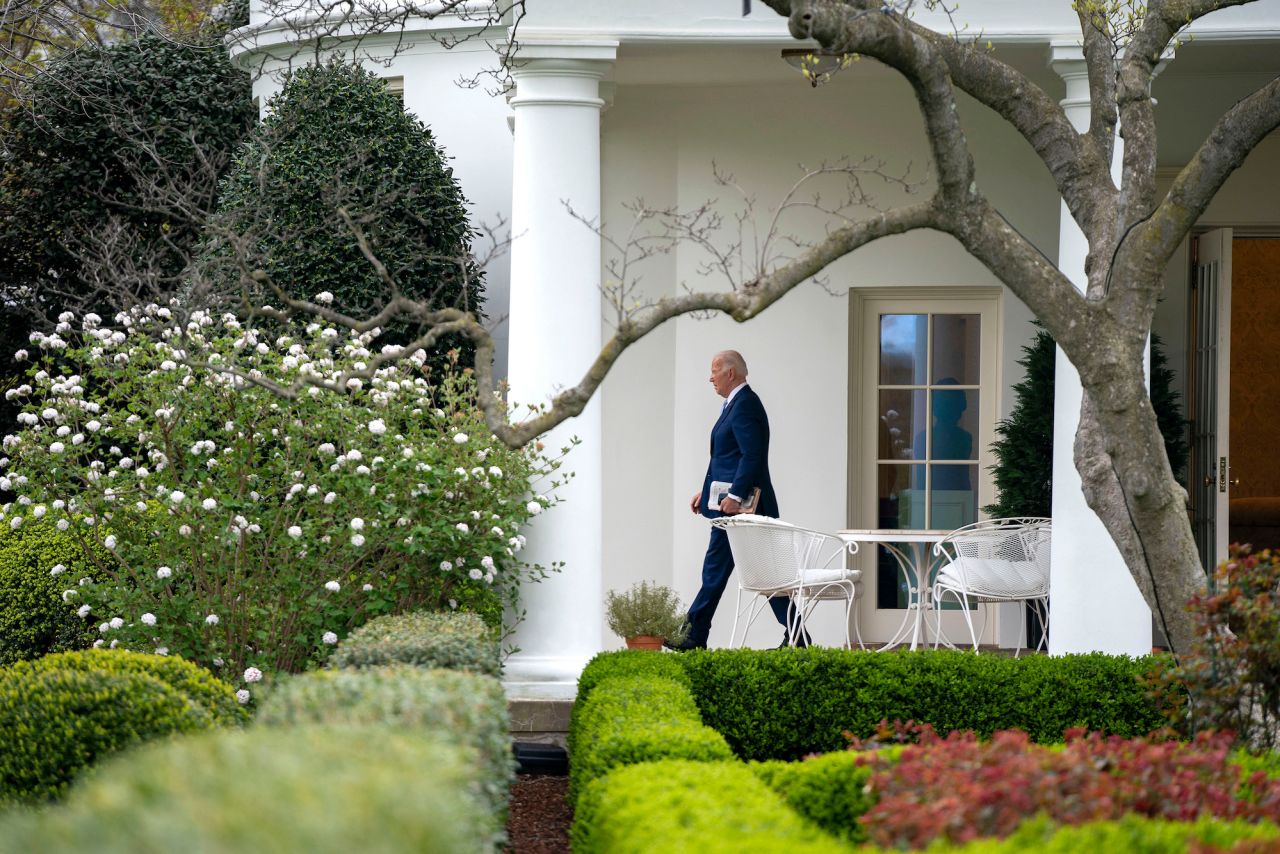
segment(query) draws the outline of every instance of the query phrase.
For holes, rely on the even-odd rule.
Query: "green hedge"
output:
[[[571,838],[574,854],[665,854],[676,850],[703,854],[775,854],[781,852],[804,854],[850,851],[848,847],[805,821],[742,763],[669,760],[622,767],[588,785],[578,803]]]
[[[15,665],[15,670],[47,671],[60,670],[92,671],[110,674],[144,674],[161,681],[204,708],[216,725],[241,725],[248,722],[250,716],[245,708],[237,701],[234,688],[206,669],[176,656],[163,656],[115,650],[93,649],[50,655],[33,662],[25,662]]]
[[[423,611],[379,617],[356,629],[337,647],[330,661],[335,667],[365,667],[392,664],[408,664],[422,667],[472,671],[499,677],[501,668],[499,644],[494,632],[477,614],[452,612],[444,613]]]
[[[638,650],[624,650],[598,654],[589,661],[579,678],[576,699],[577,704],[583,703],[599,683],[607,679],[629,676],[651,676],[665,678],[692,689],[692,682],[679,656]]]
[[[506,699],[501,684],[493,677],[456,671],[423,669],[404,665],[351,670],[317,671],[289,678],[271,692],[256,716],[256,723],[269,726],[324,725],[384,725],[421,732],[435,732],[474,751],[472,760],[477,766],[476,779],[488,808],[498,820],[496,831],[501,831],[514,772]]]
[[[485,806],[470,794],[474,771],[460,751],[438,739],[375,727],[332,728],[303,727],[232,730],[145,747],[96,771],[57,809],[11,813],[0,819],[0,851],[93,851],[99,854],[137,854],[141,852],[305,852],[312,854],[412,851],[465,854],[481,851],[492,821]]]
[[[1127,854],[1186,854],[1195,842],[1199,851],[1229,851],[1239,843],[1245,843],[1244,849],[1254,852],[1273,851],[1280,833],[1274,825],[1205,819],[1193,823],[1175,822],[1128,816],[1120,820],[1065,827],[1055,826],[1043,819],[1032,819],[1025,822],[1010,836],[1002,840],[985,839],[958,846],[939,845],[928,848],[930,854],[1067,854],[1083,852],[1123,852]],[[1249,848],[1249,841],[1271,842],[1260,847]],[[866,854],[873,854],[880,849],[865,848]]]
[[[588,784],[616,767],[667,758],[679,758],[702,761],[730,760],[734,756],[720,733],[702,725],[695,702],[684,686],[663,678],[634,676],[610,679],[598,685],[583,704],[575,706],[571,717],[568,744],[571,760],[570,801],[574,802]]]
[[[937,731],[972,730],[984,737],[999,729],[1021,728],[1042,744],[1061,740],[1066,729],[1077,726],[1120,736],[1143,736],[1166,722],[1137,678],[1151,667],[1151,660],[1097,654],[1056,657],[1032,656],[1016,659],[949,651],[879,653],[810,648],[806,649],[692,651],[677,658],[688,672],[703,722],[722,734],[741,759],[795,759],[814,752],[828,752],[846,747],[845,730],[863,738],[872,735],[881,719],[932,723]]]
[[[92,567],[79,543],[68,534],[57,531],[53,525],[29,520],[15,531],[6,524],[0,527],[0,666],[38,657],[51,652],[87,647],[92,642],[94,621],[80,618],[75,612],[81,604],[78,594],[78,579],[93,576]],[[61,563],[66,570],[57,576],[50,575],[50,570]]]
[[[203,706],[158,679],[141,672],[105,672],[67,668],[10,668],[0,670],[0,802],[37,802],[60,797],[77,773],[108,755],[138,743],[177,732],[191,732],[213,726],[213,719]]]
[[[874,804],[876,799],[866,788],[872,773],[869,767],[856,764],[858,754],[847,750],[810,757],[800,762],[769,761],[749,764],[749,768],[799,814],[827,832],[855,843],[865,842],[866,835],[859,820]]]

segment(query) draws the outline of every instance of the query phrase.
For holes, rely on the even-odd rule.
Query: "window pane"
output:
[[[941,389],[932,390],[932,411],[931,460],[977,460],[977,445],[975,438],[978,428],[979,390]]]
[[[926,391],[897,389],[879,391],[879,442],[878,451],[879,459],[896,460],[924,459],[924,430],[926,414]]]
[[[884,385],[922,385],[926,383],[926,363],[928,316],[923,314],[897,315],[888,314],[880,316],[880,334],[879,351],[880,357],[879,384]]]
[[[878,527],[892,529],[925,529],[925,465],[881,464],[878,468]]]
[[[951,530],[977,521],[977,499],[978,467],[974,465],[948,465],[931,466],[932,487],[930,497],[930,527],[934,529]]]
[[[976,314],[955,315],[951,314],[934,315],[933,329],[932,384],[978,385],[980,381],[980,316]]]

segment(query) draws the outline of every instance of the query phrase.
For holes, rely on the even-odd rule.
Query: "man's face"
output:
[[[737,383],[736,371],[721,359],[717,358],[712,360],[711,365],[710,381],[719,396],[726,397]]]

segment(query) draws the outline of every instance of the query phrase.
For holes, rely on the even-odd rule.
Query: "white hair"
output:
[[[740,379],[745,379],[748,374],[747,366],[744,358],[738,351],[732,350],[725,350],[718,353],[713,357],[713,361],[719,361],[727,367],[732,368]]]

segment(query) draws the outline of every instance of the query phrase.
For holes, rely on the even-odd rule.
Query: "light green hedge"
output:
[[[1058,828],[1043,819],[1032,819],[1024,823],[1010,836],[1002,840],[983,839],[959,846],[934,845],[927,849],[930,854],[1080,854],[1087,852],[1137,854],[1184,854],[1193,850],[1203,852],[1226,852],[1238,845],[1251,854],[1275,850],[1280,834],[1274,825],[1206,819],[1192,823],[1176,822],[1129,816],[1119,820]],[[879,849],[865,848],[866,854],[874,854]]]
[[[876,799],[866,788],[872,773],[870,767],[857,765],[858,754],[847,750],[810,757],[798,762],[771,761],[748,764],[750,769],[800,815],[832,835],[857,843],[866,841],[866,835],[859,820],[875,803]]]
[[[94,621],[77,617],[76,610],[82,603],[79,597],[79,579],[94,576],[93,567],[81,544],[69,534],[57,531],[53,523],[28,521],[14,531],[8,524],[0,526],[0,666],[31,659],[53,652],[87,647],[92,642]],[[58,576],[51,575],[50,570],[60,564],[65,568]]]
[[[494,632],[476,614],[455,612],[443,613],[422,611],[377,618],[353,631],[336,649],[330,663],[337,667],[365,667],[392,664],[408,664],[422,667],[472,671],[498,677],[501,671],[499,644]]]
[[[77,773],[107,756],[144,741],[175,733],[187,733],[212,727],[215,723],[206,708],[159,679],[141,672],[105,672],[67,668],[8,668],[0,670],[0,803],[41,802],[61,796]]]
[[[59,808],[0,815],[0,852],[91,851],[101,854],[159,854],[163,852],[307,852],[311,854],[418,852],[469,854],[485,850],[493,821],[485,805],[471,794],[475,770],[463,752],[439,739],[376,727],[298,727],[231,730],[148,746],[98,769]]]
[[[576,705],[585,702],[597,685],[606,680],[626,676],[652,676],[667,679],[692,690],[692,682],[679,656],[638,650],[622,650],[598,654],[589,661],[579,678],[576,699]]]
[[[692,697],[684,686],[660,677],[630,676],[606,680],[597,686],[584,703],[575,706],[571,716],[568,746],[571,761],[569,799],[574,802],[588,784],[617,767],[666,758],[678,758],[710,762],[733,759],[733,754],[720,734],[703,725]]]
[[[675,759],[620,767],[587,786],[578,803],[572,833],[572,849],[577,854],[659,854],[678,851],[705,854],[777,854],[815,854],[853,850],[804,820],[741,762],[703,762]]]
[[[31,662],[25,662],[15,665],[15,671],[79,670],[115,674],[144,674],[156,678],[205,708],[216,725],[241,725],[248,722],[250,716],[244,707],[236,698],[234,688],[206,669],[179,657],[128,652],[123,650],[92,649],[51,655]]]
[[[256,723],[267,726],[330,725],[382,725],[422,733],[434,733],[470,749],[476,769],[476,783],[496,821],[495,833],[501,831],[514,772],[506,698],[499,680],[482,674],[443,670],[430,670],[404,665],[347,670],[322,670],[291,677],[272,691],[257,714]]]

